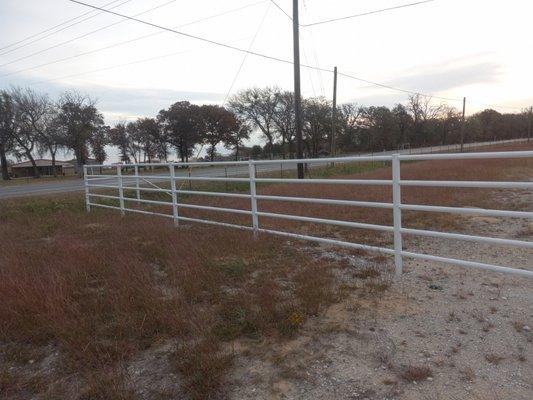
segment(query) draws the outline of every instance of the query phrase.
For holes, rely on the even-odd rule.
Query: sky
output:
[[[277,86],[291,91],[293,87],[293,68],[291,64],[271,60],[203,42],[102,12],[65,0],[1,0],[0,5],[0,87],[27,86],[55,97],[65,90],[75,89],[98,99],[98,106],[109,124],[145,116],[152,117],[175,101],[186,100],[199,104],[208,103],[223,104],[227,96],[249,87]],[[407,100],[407,93],[369,84],[364,80],[452,100],[432,99],[460,108],[463,96],[467,98],[467,114],[490,107],[503,112],[532,105],[533,36],[530,30],[533,0],[436,0],[424,4],[371,15],[301,28],[301,64],[327,69],[339,68],[338,103],[353,102],[364,105],[392,105]],[[84,0],[94,5],[193,35],[286,60],[292,60],[292,22],[271,0]],[[409,3],[416,0],[300,0],[300,21],[302,25]],[[332,97],[334,74],[303,67],[302,72],[302,95]],[[292,14],[292,0],[274,0],[287,14]],[[24,41],[28,36],[37,34],[47,31]],[[362,80],[347,78],[343,73]],[[54,27],[76,17],[69,23]]]

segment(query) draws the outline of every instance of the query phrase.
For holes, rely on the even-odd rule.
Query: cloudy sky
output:
[[[287,89],[292,89],[292,65],[251,55],[245,58],[241,72],[236,75],[244,58],[243,53],[209,44],[91,9],[67,0],[0,0],[0,89],[12,85],[30,86],[55,96],[67,89],[77,89],[97,98],[108,123],[144,116],[153,116],[161,109],[178,100],[222,103],[227,95],[245,87],[274,85]],[[330,70],[337,65],[339,72],[369,81],[452,99],[467,97],[467,112],[473,112],[490,106],[501,111],[512,111],[512,107],[526,107],[532,104],[533,36],[530,28],[533,0],[436,0],[428,3],[383,13],[301,28],[301,63]],[[287,60],[292,58],[292,27],[290,19],[269,0],[84,0],[89,3],[160,25],[198,36]],[[416,0],[300,0],[300,19],[303,24],[409,3]],[[380,87],[340,75],[338,92],[339,101],[389,105],[404,101],[408,94]],[[305,96],[332,96],[332,73],[302,68],[302,91]],[[278,5],[291,14],[292,0],[275,0]],[[460,101],[446,100],[450,104],[460,108]],[[76,17],[69,23],[54,27]],[[23,40],[45,30],[42,34]]]

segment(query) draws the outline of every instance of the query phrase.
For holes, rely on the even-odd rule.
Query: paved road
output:
[[[64,193],[79,192],[84,190],[84,184],[83,180],[72,179],[72,180],[49,181],[40,183],[37,182],[33,183],[9,186],[0,186],[0,200],[4,199],[29,196],[37,196]],[[194,168],[192,176],[224,176],[226,175],[231,176],[248,175],[248,168],[245,164],[241,166],[229,166],[225,168],[221,166]],[[447,145],[399,151],[400,153],[418,153],[441,152],[458,149],[460,145]],[[280,171],[280,164],[268,164],[257,166],[258,172],[271,172]],[[108,179],[96,181],[93,183],[112,185],[116,183],[116,179]],[[494,144],[488,142],[486,143],[468,144],[467,147],[477,147]],[[283,171],[287,171],[296,167],[296,164],[287,164],[283,166]],[[386,151],[388,152],[374,153],[374,155],[388,155],[399,152],[397,151]],[[188,172],[181,170],[176,170],[176,176],[186,176]],[[131,179],[124,175],[124,184],[132,183]],[[168,175],[168,172],[163,173],[151,174],[152,175]],[[314,162],[309,165],[319,165],[324,163]],[[158,180],[150,180],[155,183]]]

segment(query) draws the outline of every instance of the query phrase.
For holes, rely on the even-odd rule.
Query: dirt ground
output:
[[[28,283],[27,291],[19,294],[27,301],[13,312],[8,305],[2,310],[29,333],[38,328],[52,331],[52,340],[25,340],[20,331],[0,340],[0,399],[156,400],[169,399],[299,399],[438,400],[442,399],[533,400],[533,279],[431,262],[404,259],[404,275],[395,280],[393,260],[386,256],[264,237],[259,243],[246,233],[188,226],[176,231],[170,222],[163,226],[141,216],[121,218],[117,213],[106,212],[85,214],[82,199],[71,202],[42,202],[14,205],[0,213],[0,232],[19,256],[10,255],[13,265],[40,246],[43,252],[35,252],[34,269],[28,269],[31,279],[17,273],[24,264],[12,269],[12,279]],[[533,270],[533,250],[405,235],[405,250]],[[430,224],[418,215],[405,217],[406,227],[440,230],[533,241],[533,220],[466,215],[428,221],[444,223],[444,228]],[[102,297],[101,323],[87,318],[88,325],[79,329],[81,339],[63,344],[79,320],[69,315],[62,326],[61,290],[69,291],[70,285],[56,287],[39,274],[43,270],[78,278],[90,295],[87,299]],[[186,364],[179,345],[188,344],[202,335],[202,318],[206,327],[218,328],[220,299],[228,300],[224,311],[239,311],[228,318],[228,327],[244,330],[237,335],[223,335],[216,350],[204,349],[203,360],[190,351],[186,356],[192,361]],[[165,316],[180,308],[166,304],[169,297],[186,294],[188,290],[200,299],[213,291],[213,300],[197,301],[181,315],[188,333],[178,334],[166,326],[166,318],[147,329],[149,314]],[[533,191],[491,191],[491,198],[476,198],[487,208],[533,211]],[[301,287],[320,295],[318,273],[332,273],[336,298],[316,301],[317,312],[310,310],[303,317],[291,303],[309,301]],[[282,335],[267,323],[269,306],[278,302],[263,274],[286,295],[287,315],[279,314],[285,330],[288,320],[295,334]],[[110,351],[122,341],[125,348],[111,362],[99,364],[86,354],[93,348]],[[206,395],[186,395],[187,376],[201,389],[212,375],[224,382]],[[59,300],[49,309],[59,322],[51,328],[42,316],[41,303],[51,302],[50,298]],[[116,277],[105,268],[97,268],[100,258],[122,261]],[[200,251],[190,252],[201,245],[209,247],[208,254],[231,253],[235,259],[209,259]],[[71,274],[71,263],[95,268],[94,275]],[[509,180],[531,180],[530,170],[520,167]],[[198,271],[213,273],[213,265],[224,280],[211,282],[209,274],[196,277]],[[84,310],[101,310],[83,296],[77,304]],[[457,205],[456,197],[440,195],[438,204]],[[80,373],[86,358],[96,363],[85,376]],[[71,352],[81,359],[74,367],[64,364]],[[254,319],[245,319],[251,300],[256,301]],[[150,303],[129,301],[152,299],[136,293],[157,293]],[[305,281],[291,273],[308,268]],[[460,206],[474,203],[470,197],[458,197]],[[203,282],[211,285],[182,286],[187,279],[192,283]],[[7,278],[0,281],[0,289],[11,287]],[[344,209],[327,217],[343,219]],[[0,318],[0,327],[10,327],[8,318]],[[246,334],[250,323],[262,329]],[[106,249],[100,254],[91,249],[97,244]],[[21,315],[35,315],[40,324]],[[73,253],[83,257],[83,263],[73,258]],[[46,216],[62,217],[51,223]],[[134,336],[145,327],[145,336]],[[3,261],[0,241],[0,268]],[[257,245],[272,240],[271,245]],[[14,238],[25,237],[27,243]],[[193,371],[184,373],[188,365]]]
[[[428,262],[406,260],[404,276],[386,291],[369,299],[351,294],[342,303],[331,306],[324,316],[309,321],[298,339],[273,348],[266,356],[252,343],[244,344],[249,355],[239,357],[239,366],[234,373],[230,398],[235,399],[458,399],[533,399],[533,279]],[[408,249],[428,253],[533,269],[533,251],[526,249],[494,247],[463,242],[410,238],[406,243]],[[533,223],[526,220],[473,217],[463,217],[465,224],[476,224],[478,232],[494,236],[504,236],[531,241],[533,237]],[[323,249],[323,257],[348,257],[354,268],[365,266],[366,257],[339,255]],[[532,197],[518,199],[529,201]]]

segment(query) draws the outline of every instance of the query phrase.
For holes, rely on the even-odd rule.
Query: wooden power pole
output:
[[[330,155],[335,158],[336,150],[336,131],[337,109],[337,68],[335,65],[334,70],[333,95],[332,113],[331,144]]]
[[[460,151],[463,152],[464,141],[465,129],[465,117],[466,101],[466,97],[463,97],[462,119],[461,122],[461,136],[460,141],[461,139],[460,146]]]
[[[300,61],[299,38],[299,21],[298,0],[293,0],[293,35],[294,57],[294,87],[295,109],[295,120],[297,152],[297,159],[303,159],[302,117],[301,93],[300,76]],[[304,179],[304,168],[303,163],[297,163],[297,171],[298,179]]]

